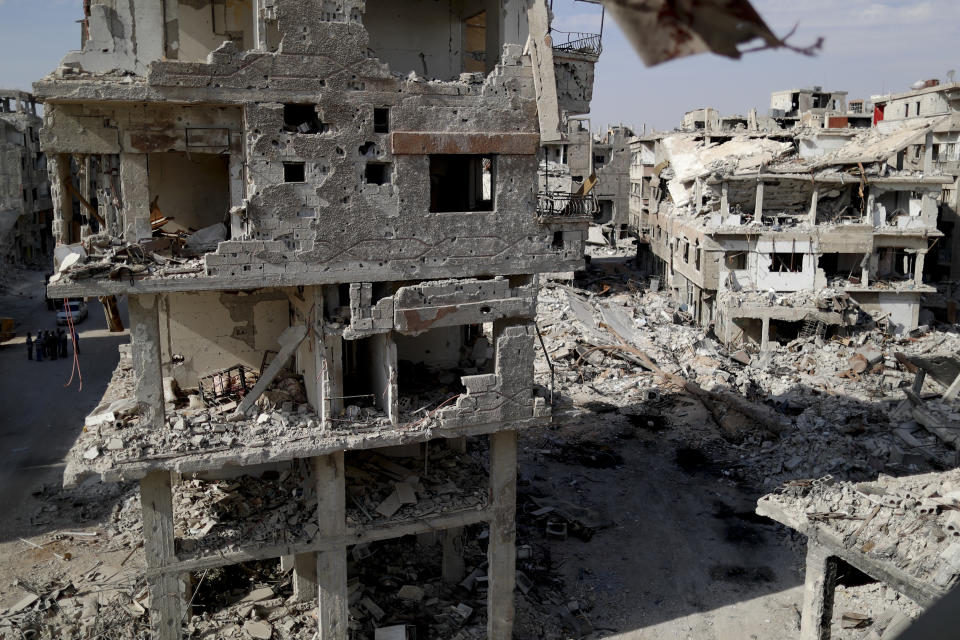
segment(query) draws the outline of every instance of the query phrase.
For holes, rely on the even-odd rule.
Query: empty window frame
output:
[[[802,271],[803,263],[803,254],[795,253],[772,253],[769,271],[775,273],[792,272],[797,273]]]
[[[365,167],[365,183],[379,185],[390,184],[391,180],[391,165],[388,163],[382,163],[368,162]]]
[[[430,212],[447,212],[492,211],[494,207],[494,197],[496,185],[495,156],[489,155],[430,155]]]
[[[329,126],[321,121],[314,105],[310,104],[285,104],[283,110],[283,125],[284,131],[296,133],[309,134],[314,134],[323,133],[329,130]]]
[[[289,183],[300,183],[305,182],[305,163],[299,162],[283,162],[283,168],[284,182]]]
[[[374,108],[373,112],[374,132],[377,133],[389,133],[390,129],[390,125],[389,108]]]
[[[745,270],[747,267],[746,263],[747,261],[747,253],[744,251],[738,251],[736,252],[726,252],[724,258],[724,264],[728,270]]]

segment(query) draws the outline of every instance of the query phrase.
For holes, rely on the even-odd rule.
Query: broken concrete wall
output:
[[[495,373],[462,377],[467,392],[459,397],[455,405],[442,409],[440,415],[443,427],[449,429],[501,422],[507,423],[519,420],[528,420],[545,414],[547,410],[543,397],[535,397],[533,386],[533,367],[535,328],[529,325],[508,325],[504,323],[495,323]]]
[[[274,289],[251,292],[202,292],[165,294],[161,298],[161,348],[164,376],[174,376],[182,387],[196,387],[198,377],[240,363],[259,372],[266,351],[278,351],[277,339],[283,331],[290,326],[290,303],[285,290]]]
[[[257,0],[225,0],[218,2],[211,0],[177,0],[173,2],[167,1],[167,7],[175,7],[175,17],[170,10],[165,11],[165,18],[168,23],[175,18],[178,27],[177,38],[177,59],[185,61],[204,62],[209,54],[216,49],[225,41],[233,41],[242,50],[252,49],[256,47],[254,16],[254,7],[258,4]]]
[[[104,73],[112,71],[126,72],[142,75],[150,62],[161,59],[164,55],[164,3],[154,0],[100,0],[91,3],[89,14],[86,19],[87,37],[82,49],[66,56],[61,64],[64,68],[93,73]]]
[[[886,316],[889,320],[892,331],[896,334],[904,334],[916,328],[919,322],[920,300],[921,293],[917,292],[884,292],[852,292],[850,296],[855,299],[862,309],[878,316]]]
[[[567,52],[561,53],[554,51],[554,67],[556,76],[557,92],[560,110],[570,115],[581,115],[589,113],[593,91],[594,69],[596,61],[596,56],[583,55]]]

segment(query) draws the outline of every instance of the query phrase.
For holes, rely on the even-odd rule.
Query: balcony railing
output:
[[[575,53],[595,56],[599,56],[602,51],[602,36],[597,34],[574,32],[564,32],[554,30],[550,32],[554,39],[553,50],[560,53]]]
[[[575,221],[579,220],[592,221],[599,211],[599,206],[595,198],[591,194],[586,195],[572,194],[564,192],[540,192],[537,197],[537,216],[542,221]]]

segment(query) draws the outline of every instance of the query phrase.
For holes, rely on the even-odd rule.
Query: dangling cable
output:
[[[79,385],[78,391],[82,391],[82,374],[80,369],[75,326],[73,321],[71,308],[69,302],[69,298],[64,298],[64,308],[66,313],[68,330],[70,331],[71,341],[73,345],[74,355],[70,379],[63,387],[71,386],[74,374],[78,375]]]

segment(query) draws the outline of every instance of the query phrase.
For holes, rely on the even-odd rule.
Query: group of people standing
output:
[[[75,352],[79,355],[79,340],[75,330],[71,335],[61,328],[54,331],[39,331],[35,339],[28,332],[26,336],[26,341],[28,360],[34,360],[41,361],[45,359],[54,360],[68,357],[68,346],[72,336]]]

